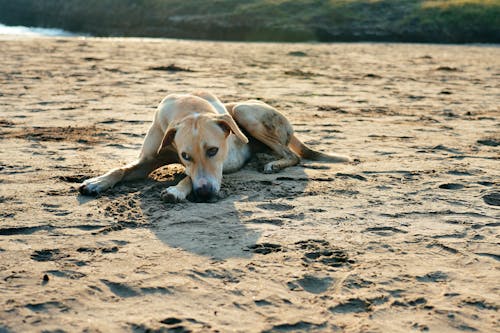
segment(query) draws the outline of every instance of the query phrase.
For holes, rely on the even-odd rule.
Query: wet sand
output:
[[[0,41],[0,332],[234,332],[493,332],[499,328],[499,152],[500,48],[493,46],[450,46],[406,44],[252,44],[162,40],[69,38],[5,38]],[[211,91],[227,102],[257,97],[287,114],[300,138],[316,149],[350,155],[359,161],[349,164],[328,164],[306,161],[281,173],[269,175],[257,171],[270,156],[257,156],[240,172],[225,176],[221,200],[215,204],[193,203],[168,204],[160,201],[160,191],[181,178],[180,166],[163,167],[145,181],[120,185],[96,199],[78,195],[77,183],[135,159],[158,102],[169,92]]]

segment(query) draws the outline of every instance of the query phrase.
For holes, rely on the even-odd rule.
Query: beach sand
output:
[[[499,153],[500,49],[495,46],[472,46],[400,44],[304,44],[230,43],[142,39],[49,38],[2,38],[0,46],[0,332],[498,332],[500,299],[499,248]],[[271,156],[259,155],[242,170],[224,177],[221,201],[212,204],[186,202],[174,205],[161,202],[159,191],[179,180],[183,169],[176,165],[158,170],[148,180],[121,185],[97,198],[81,197],[76,190],[79,182],[135,159],[159,101],[167,94],[200,90],[210,91],[226,102],[258,98],[276,107],[290,119],[299,137],[314,149],[349,155],[358,160],[349,164],[327,164],[307,161],[276,174],[262,174],[257,170]]]

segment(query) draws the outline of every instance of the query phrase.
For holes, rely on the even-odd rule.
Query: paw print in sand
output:
[[[330,245],[329,241],[323,240],[319,240],[311,239],[309,240],[301,241],[294,243],[298,248],[305,251],[302,259],[306,265],[310,265],[316,263],[320,263],[327,266],[334,267],[340,267],[354,263],[355,261],[349,258],[347,253],[343,250],[337,247]]]

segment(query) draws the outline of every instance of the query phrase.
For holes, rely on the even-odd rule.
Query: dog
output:
[[[79,192],[83,195],[97,195],[112,187],[119,182],[146,178],[152,171],[166,164],[181,163],[185,168],[185,177],[177,185],[169,187],[161,192],[161,198],[165,201],[173,203],[185,200],[192,192],[197,200],[203,202],[215,202],[221,186],[223,174],[234,172],[243,167],[253,154],[263,148],[272,151],[279,158],[264,165],[263,173],[274,173],[298,164],[302,158],[311,160],[336,163],[350,161],[350,157],[323,153],[310,149],[295,136],[292,126],[285,116],[269,105],[258,100],[224,104],[213,94],[206,92],[195,92],[191,94],[171,94],[165,97],[159,105],[155,114],[153,122],[147,133],[137,160],[122,167],[116,168],[100,176],[86,180],[79,186]]]

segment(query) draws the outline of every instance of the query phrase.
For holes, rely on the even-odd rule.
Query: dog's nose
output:
[[[216,197],[216,192],[214,188],[214,187],[209,184],[203,184],[203,185],[194,189],[194,191],[196,198],[203,202],[213,202]]]

